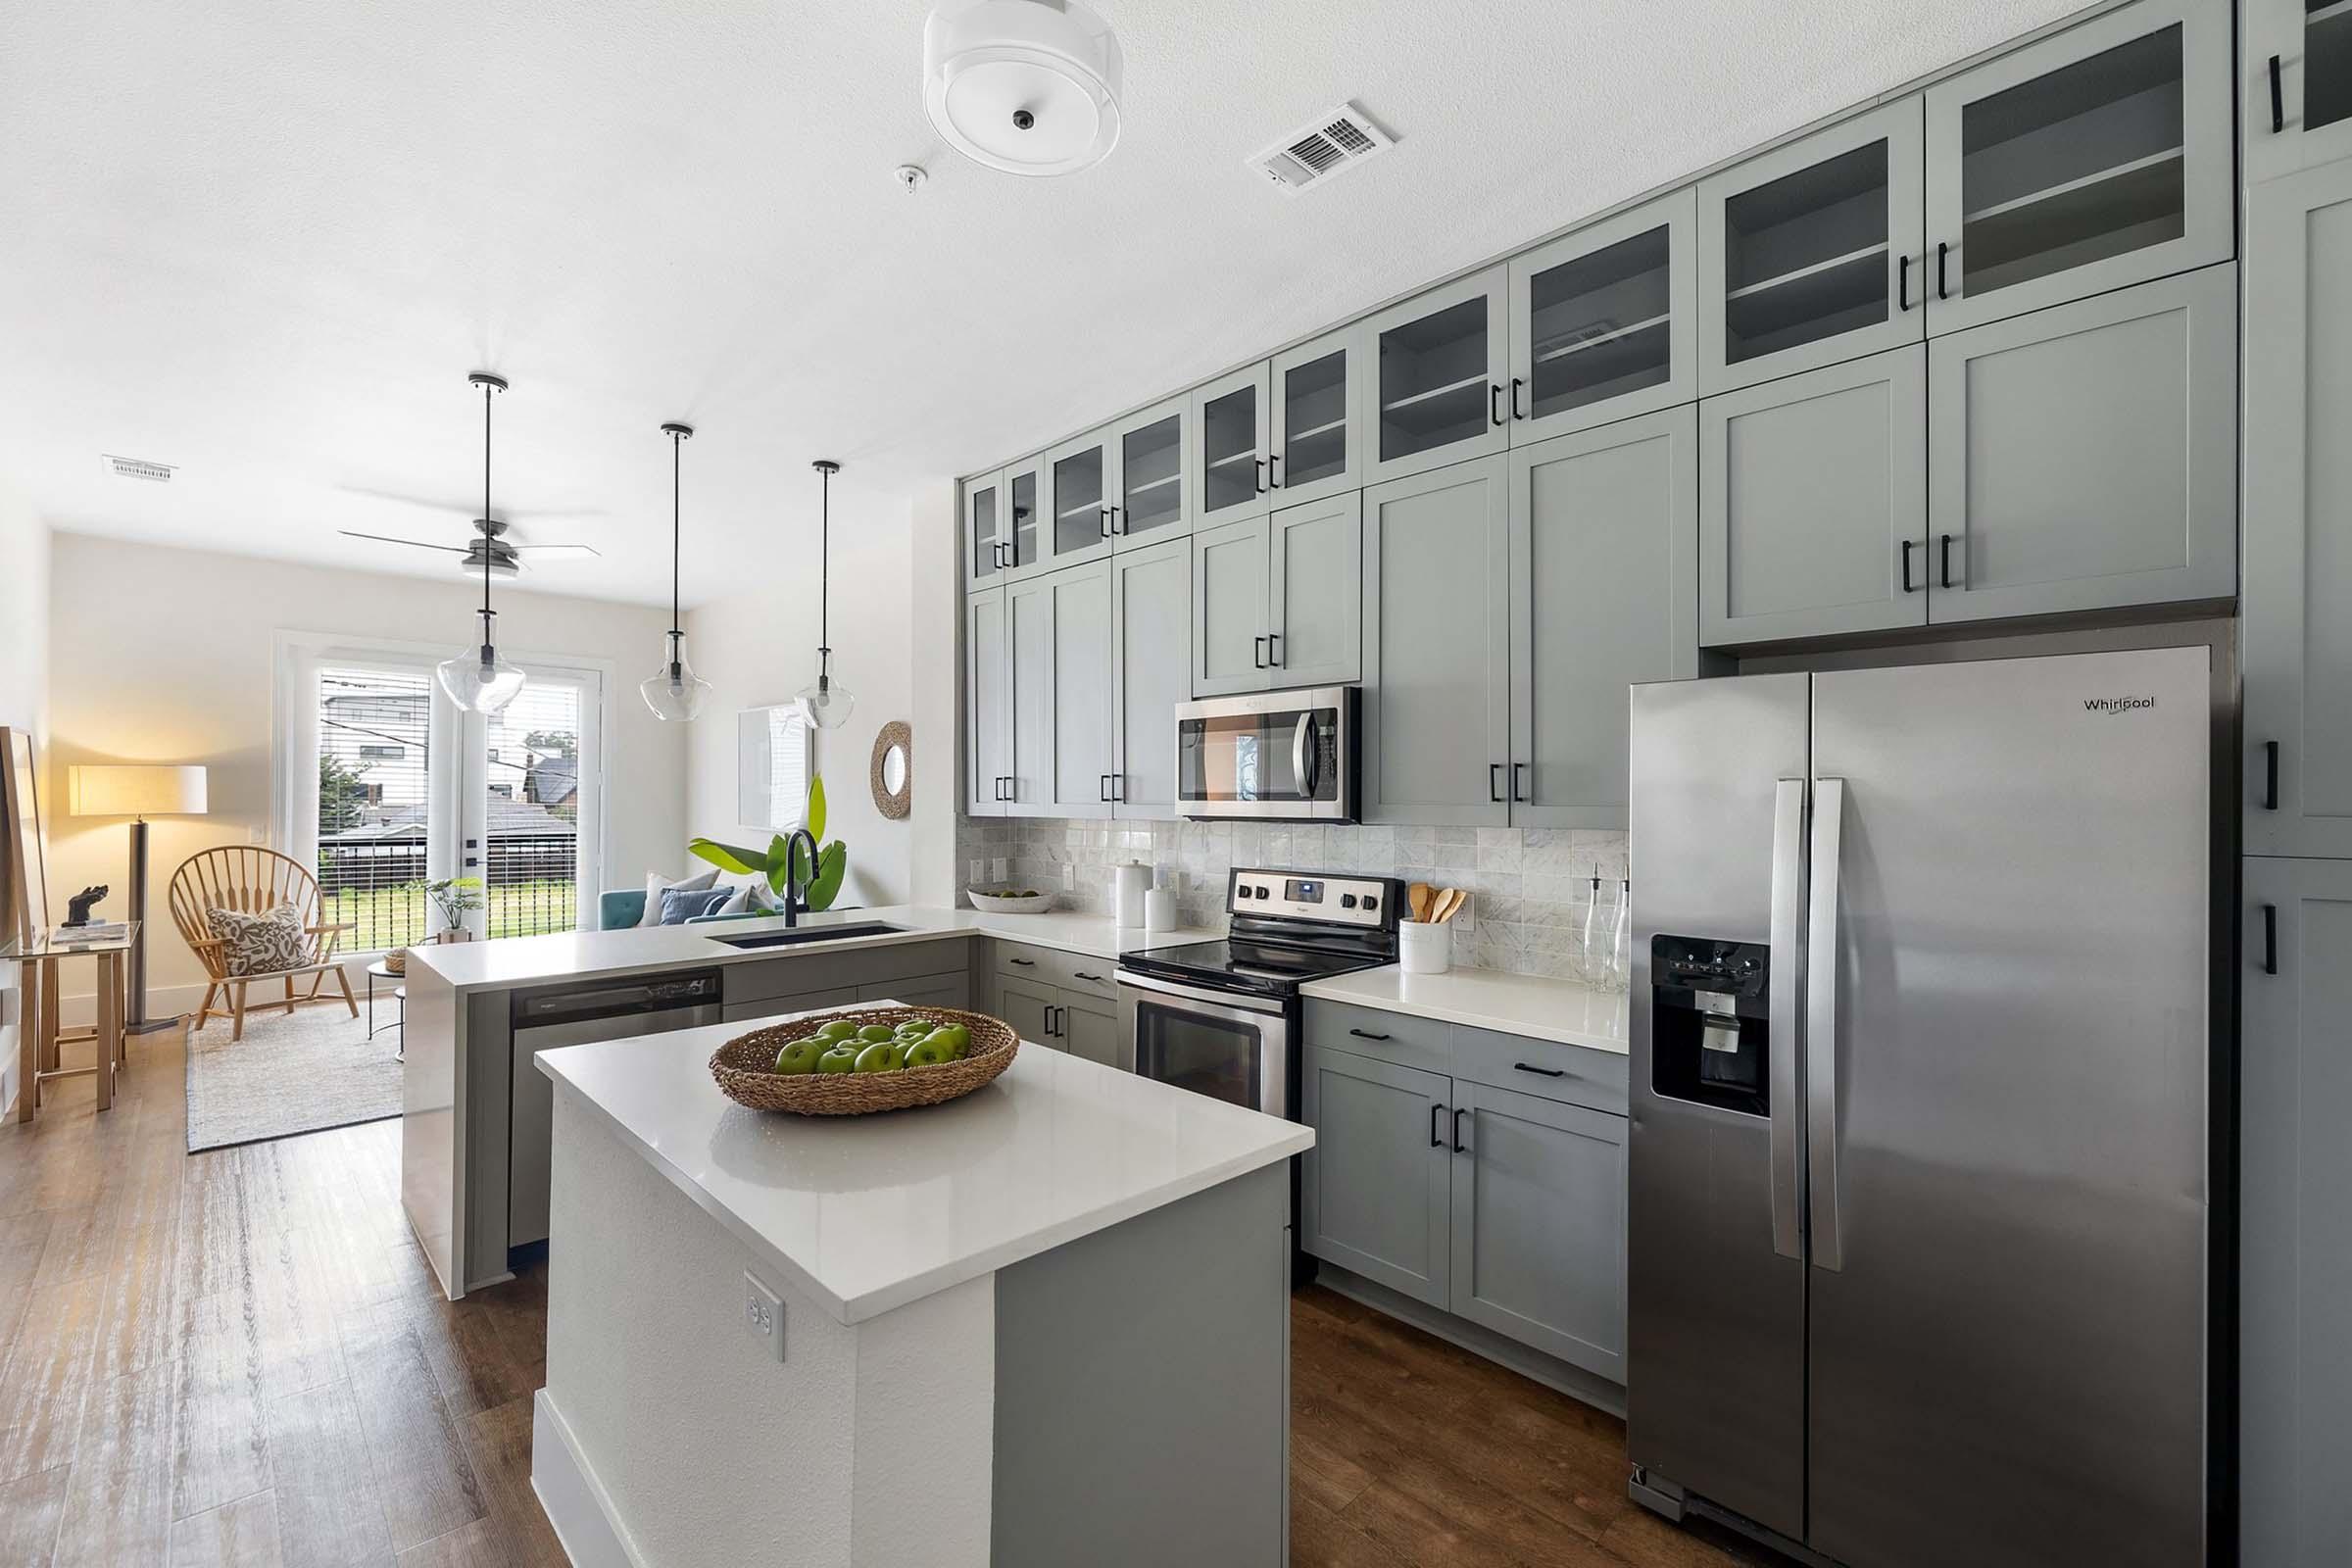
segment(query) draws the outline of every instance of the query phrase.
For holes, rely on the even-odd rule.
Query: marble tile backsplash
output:
[[[1058,906],[1108,913],[1112,866],[1134,859],[1153,864],[1157,886],[1176,885],[1186,924],[1221,929],[1227,873],[1237,864],[1336,872],[1359,871],[1462,888],[1471,895],[1455,921],[1455,964],[1535,975],[1567,976],[1597,877],[1605,909],[1614,906],[1617,882],[1627,874],[1627,835],[1616,831],[979,818],[958,818],[958,885],[970,881],[970,863],[1005,859],[1009,879],[1055,893]]]

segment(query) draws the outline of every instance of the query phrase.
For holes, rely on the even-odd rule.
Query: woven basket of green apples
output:
[[[750,1108],[808,1115],[853,1115],[937,1104],[973,1092],[1000,1075],[1017,1054],[1018,1037],[1008,1024],[991,1016],[953,1008],[880,1006],[809,1014],[749,1032],[720,1046],[710,1060],[713,1078],[726,1097]]]

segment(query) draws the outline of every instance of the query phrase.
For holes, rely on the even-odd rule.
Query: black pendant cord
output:
[[[492,422],[491,404],[495,389],[486,382],[482,388],[485,404],[484,458],[484,499],[482,515],[486,524],[490,516],[492,441]],[[483,546],[484,567],[484,592],[482,612],[485,617],[485,640],[489,639],[487,618],[493,613],[491,607],[491,570],[495,537],[486,533]]]
[[[820,673],[825,675],[829,658],[829,468],[820,467]]]
[[[672,642],[672,662],[676,662],[676,644],[681,636],[679,599],[681,506],[680,480],[682,436],[672,431],[673,455],[673,595],[671,638]]]

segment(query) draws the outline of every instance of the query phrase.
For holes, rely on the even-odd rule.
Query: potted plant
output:
[[[779,903],[793,886],[804,887],[808,909],[827,910],[838,895],[846,874],[847,849],[843,841],[822,842],[827,816],[826,798],[821,776],[811,779],[805,821],[811,839],[822,843],[813,868],[809,867],[807,848],[800,848],[796,864],[790,857],[790,839],[776,834],[764,852],[699,837],[690,842],[689,853],[730,872],[761,876]]]
[[[425,892],[441,917],[445,928],[429,939],[437,943],[453,943],[472,940],[472,932],[465,926],[465,915],[484,907],[486,903],[479,877],[434,879],[425,883]]]

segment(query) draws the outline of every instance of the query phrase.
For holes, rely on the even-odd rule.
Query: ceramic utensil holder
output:
[[[1451,927],[1449,922],[1429,923],[1405,921],[1398,924],[1398,958],[1400,970],[1409,974],[1434,974],[1446,972],[1450,966]]]

